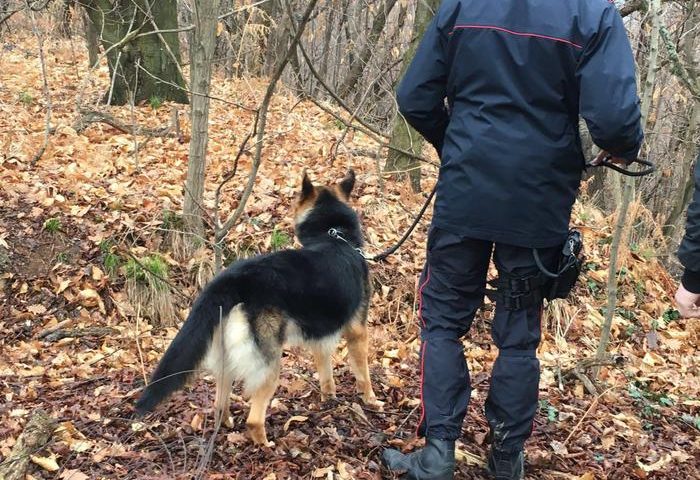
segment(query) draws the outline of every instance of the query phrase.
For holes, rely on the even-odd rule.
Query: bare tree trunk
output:
[[[344,82],[339,90],[340,96],[344,98],[352,91],[361,77],[367,64],[376,48],[377,43],[385,26],[387,19],[397,0],[385,0],[382,9],[378,12],[373,21],[370,31],[368,32],[367,39],[359,55],[351,62],[349,71]]]
[[[695,46],[695,41],[697,37],[697,27],[699,22],[700,12],[695,1],[689,2],[688,6],[690,13],[688,20],[690,30],[686,29],[686,33],[680,42],[681,49],[680,54],[676,47],[676,43],[671,39],[668,31],[663,26],[660,33],[668,54],[669,59],[673,65],[672,71],[681,82],[690,92],[694,97],[700,97],[700,59],[697,58]]]
[[[424,141],[422,136],[411,127],[402,115],[397,114],[393,124],[390,145],[402,150],[409,151],[415,155],[414,157],[409,156],[392,149],[389,150],[385,165],[385,172],[408,172],[413,191],[418,193],[421,189],[420,182],[421,176],[420,163],[416,158],[421,152]],[[400,77],[402,77],[413,59],[421,39],[435,12],[439,6],[441,0],[430,0],[422,1],[417,2],[412,38],[409,48],[404,57]],[[402,174],[397,174],[395,178],[400,178]]]
[[[321,63],[319,70],[319,72],[322,78],[327,78],[328,67],[330,52],[330,48],[335,20],[335,9],[332,5],[327,7],[327,13],[325,23],[324,36],[322,48]],[[316,89],[312,89],[312,95]]]
[[[212,67],[212,61],[216,44],[216,32],[220,0],[201,0],[194,3],[194,23],[195,27],[191,47],[191,86],[192,90],[191,113],[191,127],[192,131],[190,145],[187,177],[185,187],[183,218],[187,229],[198,236],[200,240],[204,237],[204,226],[202,209],[206,164],[206,155],[208,140],[209,97]]]
[[[596,355],[597,360],[602,361],[606,355],[609,342],[613,318],[615,313],[617,301],[617,266],[620,247],[625,244],[627,240],[624,235],[629,204],[633,198],[635,177],[627,176],[624,181],[621,204],[617,214],[617,218],[610,249],[610,261],[608,273],[607,290],[608,299],[605,320],[601,328],[601,335]],[[661,0],[651,0],[650,9],[650,14],[652,25],[648,69],[644,85],[641,106],[642,125],[646,127],[653,100],[653,92],[656,78],[659,50],[662,11]],[[593,376],[598,377],[599,367],[595,367]]]
[[[75,4],[75,0],[64,0],[61,6],[60,15],[59,32],[61,36],[68,38],[72,35],[72,30],[71,26],[72,22],[72,8]]]
[[[87,14],[83,11],[83,21],[85,32],[86,44],[88,52],[88,60],[90,68],[94,67],[97,63],[99,59],[99,40],[97,31],[95,25]]]
[[[139,80],[136,95],[137,103],[155,96],[162,100],[170,100],[181,103],[188,103],[180,65],[180,47],[178,35],[177,8],[176,0],[133,0],[114,2],[107,0],[80,0],[86,12],[101,35],[100,39],[105,50],[109,52],[107,56],[113,87],[104,98],[112,104],[119,105],[125,104],[130,100],[129,90],[134,84],[138,63],[140,71],[138,75]]]
[[[272,74],[278,60],[277,56],[280,51],[280,43],[286,41],[286,30],[282,24],[281,26],[282,8],[280,0],[271,0],[259,6],[263,13],[263,25],[270,30],[264,42],[262,38],[259,44],[260,54],[260,61],[256,64],[257,69],[256,74]],[[277,23],[277,28],[272,29],[272,24],[273,18]]]
[[[349,44],[349,36],[347,32],[347,23],[349,7],[349,0],[341,0],[343,5],[338,20],[338,25],[336,29],[338,38],[335,43],[335,60],[333,63],[333,73],[329,83],[335,89],[339,82],[341,59],[343,59],[342,48],[342,44]],[[345,40],[341,39],[344,32],[346,36]]]
[[[683,182],[683,188],[676,189],[672,208],[666,220],[663,231],[666,236],[671,236],[676,234],[677,227],[684,211],[691,199],[694,186],[694,180],[692,170],[692,166],[697,154],[696,136],[700,127],[700,98],[695,95],[684,140],[686,147],[682,162],[681,178]],[[700,68],[698,62],[700,58],[697,54],[698,39],[700,35],[696,34],[686,34],[681,43],[681,52],[682,58],[678,57],[677,62],[682,62],[688,77],[692,83],[699,86]],[[696,32],[700,26],[700,10],[697,2],[692,2],[688,7],[691,13],[688,18],[684,30],[688,32]]]
[[[300,64],[297,47],[296,46],[290,51],[289,63],[291,67],[294,74],[293,83],[290,87],[295,88],[302,93],[304,91],[302,74]],[[285,30],[287,32],[288,42],[292,42],[295,36],[294,27],[290,22]]]
[[[687,127],[684,140],[685,146],[685,151],[682,162],[680,178],[682,179],[681,188],[676,189],[674,198],[671,210],[663,225],[663,232],[666,237],[671,237],[676,234],[683,212],[691,199],[694,188],[694,178],[692,170],[693,163],[696,157],[697,143],[694,142],[700,122],[700,100],[695,100],[691,110],[689,123]]]
[[[225,75],[227,79],[233,78],[234,68],[233,69],[234,57],[234,51],[232,38],[234,34],[236,25],[236,15],[232,14],[227,16],[220,21],[224,29],[217,38],[216,55],[217,61],[223,63]],[[234,10],[235,4],[235,0],[221,0],[220,8],[225,12],[230,12]]]

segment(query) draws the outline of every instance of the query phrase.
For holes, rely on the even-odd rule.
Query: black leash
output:
[[[395,245],[374,256],[369,256],[360,248],[354,247],[344,238],[341,231],[336,228],[330,228],[327,233],[331,237],[346,243],[352,247],[356,252],[366,260],[379,262],[383,261],[401,247],[409,237],[420,221],[436,193],[437,185],[436,183],[420,211],[411,225],[400,240]]]
[[[637,158],[631,161],[628,165],[635,163],[639,164],[648,168],[636,171],[632,171],[619,166],[609,160],[613,157],[608,154],[600,163],[594,164],[594,161],[587,162],[585,166],[588,168],[604,167],[609,168],[627,176],[636,177],[646,176],[652,173],[656,170],[656,165],[649,161]]]
[[[396,244],[376,255],[367,259],[367,260],[379,262],[384,261],[389,256],[398,250],[409,237],[421,219],[431,202],[436,192],[437,187],[437,183],[436,183],[421,209],[411,225],[400,240]]]

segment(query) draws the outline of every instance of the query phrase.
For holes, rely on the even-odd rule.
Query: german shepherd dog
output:
[[[364,258],[357,250],[363,245],[358,216],[347,204],[356,181],[352,169],[342,181],[329,187],[313,185],[305,172],[295,209],[295,232],[303,248],[281,251],[236,262],[213,279],[197,298],[185,323],[168,348],[136,405],[139,415],[150,411],[175,391],[183,386],[198,367],[209,372],[216,378],[215,416],[217,424],[231,425],[228,413],[231,388],[234,381],[242,381],[251,403],[247,426],[250,437],[257,444],[268,445],[265,427],[266,410],[278,384],[281,357],[284,344],[310,346],[319,375],[322,398],[334,397],[336,390],[330,357],[342,335],[346,338],[350,365],[356,378],[357,389],[366,404],[377,402],[369,376],[367,318],[370,290],[368,267]],[[338,235],[330,236],[331,229],[335,229]]]

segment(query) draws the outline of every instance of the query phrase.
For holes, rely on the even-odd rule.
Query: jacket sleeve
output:
[[[596,145],[614,155],[631,161],[636,159],[643,140],[639,102],[636,83],[634,58],[623,22],[615,7],[611,4],[605,8],[596,33],[585,46],[577,67],[577,74],[580,92],[579,107],[580,113],[587,123],[589,130]]]
[[[414,128],[441,153],[445,132],[449,121],[449,117],[445,104],[447,76],[448,70],[446,59],[447,35],[439,30],[439,11],[431,21],[416,51],[415,56],[408,68],[397,90],[397,101],[399,110],[409,124]]]
[[[700,293],[700,153],[696,161],[694,176],[695,188],[692,200],[688,208],[687,215],[686,231],[678,252],[678,257],[685,269],[682,279],[682,283],[686,289],[694,293]]]

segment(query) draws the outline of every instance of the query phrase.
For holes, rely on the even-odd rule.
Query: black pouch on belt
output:
[[[577,229],[570,230],[566,241],[562,248],[562,252],[557,267],[556,273],[552,272],[545,268],[540,259],[536,248],[533,252],[537,266],[545,276],[549,278],[549,281],[543,290],[544,296],[547,300],[567,298],[577,281],[586,257],[582,253],[583,242],[582,235]]]

